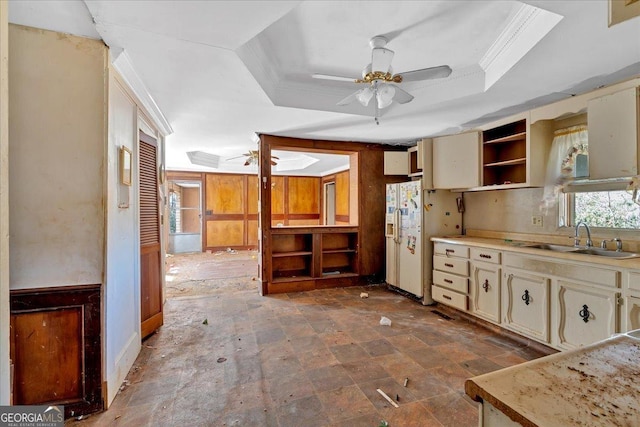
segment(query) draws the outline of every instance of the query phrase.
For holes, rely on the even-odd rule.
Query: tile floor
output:
[[[165,325],[143,343],[142,350],[118,395],[108,410],[80,421],[70,420],[68,425],[107,426],[294,426],[377,427],[383,419],[392,427],[427,426],[477,426],[477,406],[464,393],[464,379],[543,356],[539,351],[460,318],[448,310],[450,321],[433,311],[446,312],[442,307],[428,307],[380,286],[333,289],[260,297],[257,292],[257,283],[243,264],[244,274],[227,280],[223,290],[168,298],[165,308]],[[381,389],[397,401],[399,408],[393,408],[377,391]],[[380,326],[381,315],[391,319],[392,326]],[[369,298],[360,298],[360,292],[368,292]],[[216,260],[224,264],[224,256]]]

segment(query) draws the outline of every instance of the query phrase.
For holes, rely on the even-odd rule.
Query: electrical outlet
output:
[[[536,227],[543,227],[543,216],[541,215],[532,215],[531,220],[531,224]]]

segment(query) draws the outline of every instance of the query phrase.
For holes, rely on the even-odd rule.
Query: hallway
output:
[[[539,352],[448,313],[453,319],[380,286],[345,288],[261,297],[257,291],[255,251],[233,253],[181,255],[167,258],[167,273],[173,277],[167,284],[169,298],[165,306],[165,325],[146,341],[124,385],[108,411],[79,420],[69,420],[66,425],[89,426],[312,426],[376,427],[385,419],[391,427],[424,426],[477,426],[477,405],[464,395],[463,386],[466,378],[542,356]],[[397,400],[399,408],[394,408],[377,392],[378,387]],[[379,325],[381,315],[391,319],[392,326]],[[226,279],[219,277],[220,268],[225,270]],[[361,292],[368,292],[369,298],[360,298]]]

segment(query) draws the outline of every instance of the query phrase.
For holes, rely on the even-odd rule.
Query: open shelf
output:
[[[485,167],[492,167],[505,166],[522,164],[526,164],[526,158],[518,158],[516,159],[501,161],[492,163],[488,163],[483,165]]]
[[[331,286],[342,286],[350,284],[355,284],[358,277],[358,233],[355,227],[301,227],[299,228],[273,228],[272,233],[271,268],[270,283],[275,284],[280,284],[276,291],[287,292],[293,290],[300,290]]]
[[[482,186],[508,185],[525,183],[527,179],[527,144],[526,119],[518,121],[484,131],[482,136],[483,144],[482,158],[483,180]]]

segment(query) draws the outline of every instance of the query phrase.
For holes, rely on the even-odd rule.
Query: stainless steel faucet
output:
[[[593,243],[591,239],[590,230],[587,224],[583,221],[579,221],[575,226],[574,245],[576,247],[578,247],[580,242],[579,233],[579,227],[583,225],[585,229],[587,234],[586,247],[589,248],[593,246]]]
[[[618,237],[608,240],[606,239],[602,240],[601,244],[601,248],[606,249],[607,247],[606,243],[610,241],[616,243],[616,250],[617,252],[621,252],[622,250],[622,240],[619,238]]]

